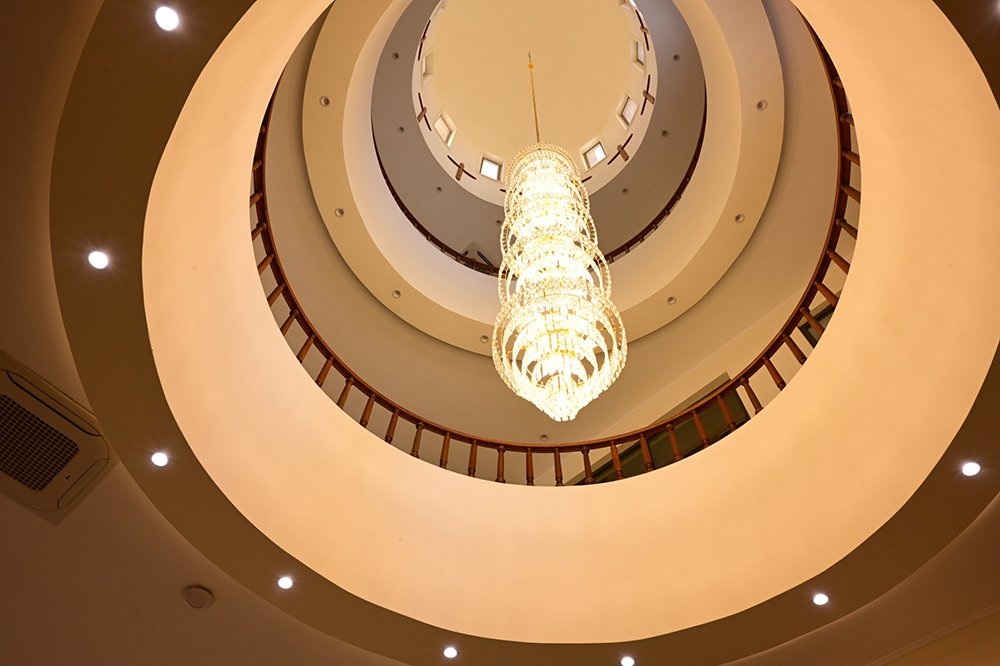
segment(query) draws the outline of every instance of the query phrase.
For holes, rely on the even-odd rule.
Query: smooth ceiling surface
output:
[[[781,54],[786,100],[781,158],[768,204],[750,242],[730,269],[704,299],[672,323],[639,340],[630,339],[629,360],[619,380],[571,422],[557,423],[511,392],[499,378],[489,355],[467,353],[421,332],[383,306],[355,276],[334,245],[313,200],[302,148],[302,104],[309,50],[301,47],[285,69],[272,116],[266,167],[270,219],[279,255],[297,299],[318,330],[352,369],[393,400],[428,419],[485,437],[532,442],[545,433],[551,442],[578,441],[641,427],[659,418],[723,374],[737,375],[768,343],[797,302],[814,269],[829,226],[836,180],[835,129],[830,88],[814,43],[793,8],[790,21],[772,22],[775,41]],[[387,110],[399,107],[382,101],[373,108],[393,157],[389,169],[427,152],[418,138],[396,132]],[[682,58],[672,76],[700,87],[700,69],[691,64],[695,44],[687,33]],[[383,101],[390,90],[378,86],[392,80],[398,62],[383,54],[374,94]],[[672,150],[649,139],[634,159],[637,167]],[[681,17],[672,5],[652,13],[651,25],[663,25]],[[700,114],[700,109],[672,109],[668,103],[656,107],[670,120]],[[615,222],[610,212],[614,192],[606,187],[593,198],[607,202],[605,222]],[[457,279],[483,277],[459,266]],[[341,388],[332,379],[326,386],[336,401]],[[787,362],[797,365],[790,355],[776,359],[783,373]],[[482,456],[483,474],[490,474],[491,457]],[[288,315],[278,304],[274,312],[280,323]],[[392,303],[409,301],[411,292],[398,282],[405,295]],[[395,441],[401,448],[409,445],[402,431]],[[303,340],[290,336],[290,344],[298,350]],[[386,51],[399,45],[394,31]],[[679,39],[685,31],[658,34]],[[459,189],[474,204],[487,204]],[[437,169],[432,160],[420,173]],[[384,421],[375,421],[373,430],[386,427]],[[551,460],[538,460],[536,465],[550,467]],[[446,206],[442,214],[459,221]],[[488,354],[489,345],[472,340]],[[317,104],[311,95],[304,104]],[[633,178],[627,169],[620,178]]]
[[[424,55],[432,54],[434,71],[431,78],[444,108],[458,130],[487,152],[508,161],[521,149],[535,141],[527,60],[529,52],[534,60],[539,122],[544,140],[563,146],[575,155],[594,139],[610,118],[615,117],[625,92],[624,83],[633,71],[628,19],[634,16],[616,0],[450,0],[435,19],[439,22],[431,49],[426,49]]]
[[[454,166],[449,162],[444,170],[428,149],[424,138],[440,143],[438,136],[425,125],[416,121],[411,102],[411,68],[416,58],[420,36],[436,3],[432,0],[416,0],[402,13],[384,47],[372,91],[372,128],[386,174],[406,206],[427,229],[452,248],[462,251],[471,243],[476,243],[497,266],[500,260],[499,229],[495,222],[503,217],[502,198],[494,205],[464,189],[470,178],[456,183]],[[593,179],[587,185],[600,246],[609,252],[639,233],[664,207],[686,173],[698,140],[704,112],[704,79],[696,45],[679,12],[670,1],[643,5],[644,19],[650,29],[650,42],[669,56],[666,66],[657,68],[657,104],[648,105],[644,115],[649,117],[650,142],[633,139],[627,148],[630,158],[627,166],[607,185],[595,191]],[[557,126],[578,109],[567,107],[561,110]],[[470,161],[469,169],[475,174],[476,154]],[[643,78],[634,66],[629,74]],[[610,169],[624,166],[619,158]],[[532,132],[529,105],[528,131]]]
[[[16,510],[0,513],[4,534],[17,536],[16,547],[4,549],[4,571],[18,571],[25,592],[4,595],[4,625],[15,630],[14,637],[5,644],[5,656],[12,664],[63,663],[95,664],[116,663],[217,663],[239,657],[240,663],[341,663],[336,652],[295,652],[296,645],[310,651],[308,635],[294,632],[281,622],[282,614],[266,617],[263,624],[254,625],[259,607],[251,599],[238,601],[250,614],[227,626],[213,622],[201,632],[187,624],[168,641],[157,642],[155,633],[164,628],[167,618],[159,605],[149,603],[144,590],[121,584],[133,567],[142,567],[141,581],[170,576],[181,560],[169,547],[184,540],[154,514],[143,512],[138,521],[124,520],[123,511],[140,502],[141,498],[100,489],[88,498],[98,522],[109,530],[103,533],[90,529],[74,530],[72,539],[38,538],[36,531],[19,517],[27,515],[2,498],[0,503]],[[957,589],[982,589],[988,577],[996,573],[992,557],[980,568],[970,568],[960,553],[941,566],[945,573],[970,573],[970,578],[949,578],[933,589],[916,590],[907,601],[885,612],[859,620],[879,630],[863,635],[850,629],[838,639],[804,652],[805,658],[780,662],[781,653],[762,655],[761,664],[823,662],[837,665],[869,663],[902,634],[894,626],[910,627],[913,608],[940,605],[926,603],[928,599],[954,598]],[[134,532],[145,540],[148,526],[151,541],[157,533],[165,536],[155,544],[167,556],[148,569],[144,558],[158,554],[135,547],[142,543],[115,539]],[[75,585],[76,578],[57,586],[50,586],[52,564],[76,567],[92,585]],[[962,546],[982,554],[984,545],[997,544],[995,522],[973,526],[987,540]],[[43,292],[22,274],[6,276],[30,301],[40,297]],[[23,72],[45,72],[40,56],[24,57],[25,49],[18,45]],[[4,304],[5,332],[22,331],[26,320],[10,312]],[[60,2],[58,8],[37,3],[39,19],[52,20],[69,4]],[[267,643],[280,647],[283,636],[291,636],[290,650],[279,655],[267,652]],[[4,25],[22,37],[26,35],[24,15]],[[57,562],[47,559],[57,551],[87,555]],[[103,639],[112,627],[121,651]],[[10,123],[4,125],[5,140],[22,128]],[[54,639],[48,628],[52,623],[64,627],[63,633]],[[115,484],[125,469],[119,467],[104,483]],[[119,606],[150,611],[114,614]],[[221,654],[212,651],[222,646],[238,650]],[[81,631],[71,637],[64,628],[79,627]],[[92,547],[96,541],[107,544],[109,551]],[[367,663],[353,656],[342,663]],[[3,230],[9,240],[11,217]],[[4,44],[16,44],[18,40],[8,37]],[[252,642],[259,634],[266,643]],[[151,640],[128,641],[132,636]],[[108,554],[121,556],[108,561]],[[12,93],[14,99],[26,96]],[[98,605],[104,599],[110,606]]]
[[[832,55],[843,57],[842,74],[855,80],[854,109],[880,132],[865,164],[868,230],[851,272],[866,289],[845,292],[836,320],[795,382],[756,419],[720,444],[673,467],[626,482],[568,490],[518,488],[474,481],[419,462],[387,447],[364,445],[377,440],[333,406],[301,371],[267,320],[250,258],[219,252],[236,244],[246,230],[188,218],[182,235],[175,233],[182,205],[175,188],[194,188],[206,204],[201,215],[246,217],[238,151],[241,131],[256,137],[255,117],[228,107],[223,128],[215,80],[228,80],[245,65],[241,48],[273,16],[267,4],[237,27],[246,41],[228,40],[192,93],[160,164],[147,209],[143,275],[147,313],[159,376],[173,412],[202,462],[246,516],[313,569],[378,606],[454,631],[495,639],[488,657],[497,663],[513,642],[579,643],[639,640],[669,642],[663,635],[747,610],[806,581],[849,553],[897,512],[933,468],[969,411],[996,346],[1000,318],[965,307],[956,297],[979,298],[997,267],[992,260],[997,231],[988,220],[993,198],[977,168],[993,173],[998,159],[982,139],[1000,134],[1000,119],[969,53],[936,13],[924,5],[899,34],[897,59],[946,59],[954,66],[937,79],[903,79],[890,91],[865,57],[886,38],[875,30],[843,46],[857,28],[841,15],[802,1],[816,16],[817,32],[830,34]],[[912,232],[923,221],[932,231],[937,212],[900,195],[900,181],[921,191],[945,175],[965,193],[959,199],[970,222],[964,237]],[[909,103],[930,86],[966,100],[970,110],[962,126],[933,126],[938,135],[912,134],[900,119],[925,128],[919,115],[939,110]],[[897,407],[896,439],[871,448],[864,437],[885,419],[879,397],[896,392],[900,383],[909,386],[908,401]],[[938,345],[963,349],[964,354],[939,367],[941,383],[920,384],[928,351]],[[591,579],[585,591],[577,583],[622,551],[632,552],[634,567]],[[230,323],[241,335],[184,345],[202,327]],[[190,171],[208,136],[223,143],[197,179]],[[527,572],[515,556],[520,542],[550,555]],[[270,92],[265,82],[241,73],[247,94],[262,106]],[[894,322],[902,310],[921,323],[922,336],[901,336]],[[849,15],[868,14],[868,31],[892,9],[855,3]],[[394,565],[400,561],[453,577],[417,579]],[[958,144],[976,155],[976,169],[940,147]],[[324,530],[318,529],[328,508],[348,505],[352,507]],[[657,567],[688,572],[684,578],[656,579],[643,574]],[[177,282],[185,277],[207,286],[196,300]],[[697,19],[710,17],[712,8],[692,0],[684,6]],[[616,543],[590,540],[583,523],[596,533],[619,533]],[[916,288],[925,294],[920,308],[897,297]],[[198,272],[176,271],[177,256]],[[294,431],[294,457],[282,438]],[[816,404],[836,404],[839,409],[816,412]],[[898,159],[931,152],[932,160]],[[949,318],[939,317],[942,301],[949,303]],[[253,367],[239,364],[241,356],[255,358]],[[933,404],[936,420],[922,420]],[[222,176],[210,190],[208,175]],[[206,400],[217,407],[207,419]]]

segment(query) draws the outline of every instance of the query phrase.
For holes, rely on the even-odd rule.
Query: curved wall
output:
[[[163,389],[187,440],[227,496],[258,528],[313,569],[365,599],[432,624],[475,635],[539,642],[619,641],[667,633],[739,612],[801,583],[849,553],[895,513],[930,471],[964,419],[988,369],[1000,330],[1000,314],[977,306],[1000,292],[1000,231],[992,223],[992,175],[999,171],[1000,116],[985,81],[963,42],[930,2],[907,2],[904,22],[897,4],[797,2],[828,46],[852,95],[865,167],[864,235],[836,321],[798,377],[758,418],[712,449],[665,470],[621,483],[582,488],[523,488],[481,483],[426,465],[382,444],[335,408],[297,367],[261,300],[245,235],[245,175],[256,125],[284,59],[322,5],[318,2],[280,3],[261,0],[246,15],[205,69],[182,112],[158,169],[145,219],[144,280],[149,329]],[[723,20],[729,1],[678,1],[688,21]],[[893,438],[872,442],[884,426],[887,403],[895,415]],[[275,49],[265,54],[250,51],[252,41],[267,33]],[[926,365],[942,348],[963,350],[934,365],[932,383]],[[239,334],[206,340],[199,334],[209,325]],[[966,219],[966,234],[949,233],[945,219]],[[964,123],[942,123],[955,107],[967,110]],[[942,186],[954,194],[948,201],[921,196]],[[649,577],[649,571],[685,571],[685,576]],[[205,204],[193,213],[186,204],[194,196]],[[907,400],[895,402],[900,386],[908,387]],[[594,540],[594,534],[616,534],[615,540]],[[896,20],[893,35],[878,28]],[[372,2],[357,11],[379,12]]]

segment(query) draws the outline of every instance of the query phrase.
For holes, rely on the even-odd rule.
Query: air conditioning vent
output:
[[[99,427],[93,415],[10,356],[0,351],[0,491],[52,523],[61,521],[111,465],[114,457],[100,434]]]
[[[79,452],[79,448],[74,442],[51,427],[24,408],[8,395],[0,394],[0,471],[34,491],[43,491]]]

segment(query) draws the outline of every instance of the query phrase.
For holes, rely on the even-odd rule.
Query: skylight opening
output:
[[[601,143],[598,142],[584,152],[584,157],[588,170],[598,165],[606,157],[606,153]]]
[[[641,67],[645,68],[646,58],[646,52],[645,47],[640,41],[633,40],[632,43],[633,60]]]
[[[500,162],[483,156],[481,163],[480,172],[485,177],[498,181],[500,180],[501,166]]]
[[[630,126],[633,121],[638,108],[638,104],[631,97],[627,97],[620,112],[619,116],[626,126]]]
[[[455,129],[453,125],[447,117],[443,114],[441,114],[434,123],[435,130],[441,139],[446,145],[450,146],[454,137]]]

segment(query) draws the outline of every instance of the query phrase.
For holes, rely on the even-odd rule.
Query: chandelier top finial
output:
[[[534,65],[532,61],[530,51],[528,54],[528,67],[531,80],[532,99],[534,115],[534,119],[536,135],[536,143],[540,143],[540,138],[535,90],[533,74]]]

